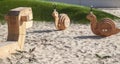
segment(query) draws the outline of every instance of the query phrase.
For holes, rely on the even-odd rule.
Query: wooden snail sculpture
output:
[[[32,9],[29,7],[17,7],[19,8],[11,9],[5,17],[6,22],[7,20],[8,28],[8,34],[7,41],[6,41],[2,43],[0,43],[0,49],[1,53],[0,54],[0,58],[4,58],[5,57],[10,56],[11,53],[15,53],[17,49],[18,50],[23,50],[25,38],[26,32],[26,28],[28,28],[32,27],[32,21],[33,23],[32,19],[33,19],[32,13]]]
[[[88,14],[86,18],[91,22],[91,29],[94,34],[105,37],[115,34],[119,32],[120,32],[120,29],[116,28],[115,24],[113,20],[109,18],[105,18],[103,19],[99,22],[97,22],[97,18],[92,11],[92,7],[91,10],[89,14]]]
[[[53,18],[54,16],[55,21],[55,25],[56,29],[60,30],[64,30],[69,27],[70,23],[70,20],[67,14],[61,13],[63,14],[59,14],[56,10],[55,8],[52,14]]]

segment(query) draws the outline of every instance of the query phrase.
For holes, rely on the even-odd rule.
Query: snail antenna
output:
[[[53,9],[56,9],[57,5],[58,4],[54,1],[56,0],[52,0],[53,2]]]
[[[93,10],[93,5],[91,5],[90,8],[90,12],[94,11]]]

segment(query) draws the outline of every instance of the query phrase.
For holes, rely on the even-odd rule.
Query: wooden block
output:
[[[10,54],[16,52],[16,50],[23,50],[24,46],[26,32],[26,28],[28,28],[32,26],[32,22],[34,21],[30,21],[33,19],[32,13],[32,9],[29,7],[17,7],[19,8],[11,9],[5,17],[6,22],[7,20],[8,28],[8,36],[7,41],[2,43],[1,45],[0,43],[0,50],[1,50],[0,54],[0,58],[10,56]]]
[[[26,29],[29,28],[31,28],[33,24],[33,21],[31,20],[29,21],[27,21],[26,24]]]
[[[8,56],[12,53],[13,53],[17,50],[19,49],[17,41],[6,41],[8,42],[4,42],[0,44],[0,52],[1,50],[0,54],[0,58],[3,58]]]
[[[29,20],[28,16],[21,16],[21,21],[23,21],[27,22]]]

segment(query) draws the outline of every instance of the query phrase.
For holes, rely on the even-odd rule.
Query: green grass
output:
[[[53,6],[53,2],[44,1],[40,0],[0,0],[0,20],[4,20],[4,16],[10,9],[18,7],[32,7],[34,18],[33,20],[38,21],[52,21],[54,20],[52,16],[51,15],[52,12],[54,7]],[[88,23],[88,19],[87,21],[86,16],[88,14],[90,9],[87,7],[75,5],[61,3],[57,3],[57,9],[59,13],[64,13],[68,14],[68,15],[71,19],[71,21],[79,23]],[[118,17],[112,15],[95,9],[93,9],[94,12],[98,18],[99,19],[106,17],[108,17],[112,19],[117,19]]]

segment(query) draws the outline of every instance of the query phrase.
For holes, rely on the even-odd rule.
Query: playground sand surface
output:
[[[33,27],[28,29],[27,28],[25,44],[24,50],[26,51],[22,52],[18,51],[17,54],[13,54],[12,57],[11,57],[4,59],[0,59],[0,64],[11,64],[9,63],[16,64],[120,64],[120,33],[107,37],[102,37],[94,35],[91,30],[89,24],[74,24],[72,23],[68,29],[61,31],[57,31],[54,26],[54,23],[52,22],[34,22]],[[0,41],[2,42],[6,40],[7,34],[7,24],[0,26]],[[119,27],[120,29],[120,23],[116,22],[118,28]]]

